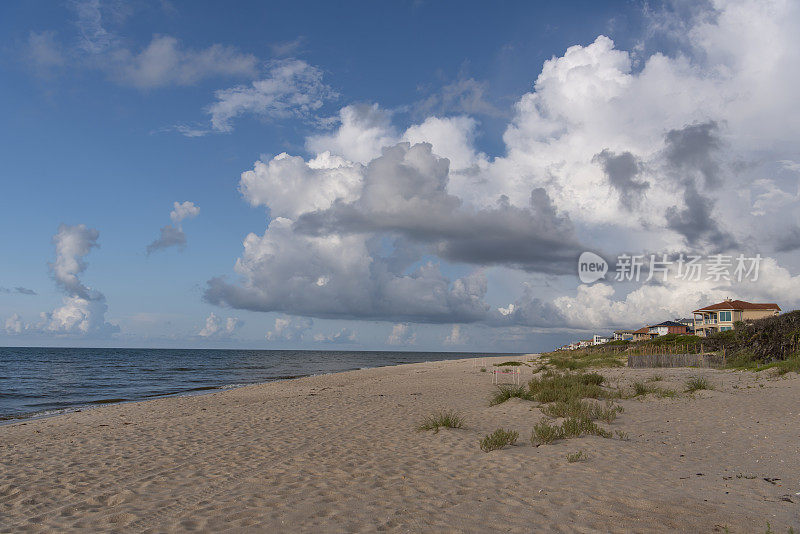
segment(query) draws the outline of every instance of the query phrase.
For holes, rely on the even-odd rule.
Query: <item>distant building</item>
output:
[[[619,340],[628,341],[633,339],[634,330],[620,330],[614,332],[614,340],[619,341]]]
[[[656,334],[651,334],[649,326],[645,326],[633,332],[633,341],[644,341],[649,340],[658,335]]]
[[[711,333],[732,330],[735,322],[753,320],[778,315],[782,309],[775,303],[751,303],[746,301],[726,299],[722,302],[701,308],[693,312],[694,331],[697,335],[705,337]]]
[[[593,335],[592,345],[598,345],[610,342],[613,338],[609,336],[597,335]]]
[[[655,325],[648,326],[649,333],[659,336],[670,334],[687,334],[687,325],[673,321],[666,321]]]
[[[682,318],[680,319],[675,319],[675,322],[686,325],[687,327],[687,334],[694,334],[694,319],[692,318]]]

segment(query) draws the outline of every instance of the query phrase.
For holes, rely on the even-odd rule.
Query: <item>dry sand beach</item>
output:
[[[270,383],[194,397],[170,398],[111,406],[0,427],[0,531],[116,530],[124,532],[205,531],[322,532],[428,531],[441,532],[665,532],[766,532],[768,521],[773,532],[800,531],[800,379],[795,373],[772,379],[765,373],[679,369],[602,369],[609,381],[623,386],[659,373],[664,379],[660,386],[680,389],[686,378],[701,372],[716,388],[674,398],[640,397],[619,401],[625,412],[605,428],[628,434],[629,440],[583,437],[535,447],[528,441],[534,423],[543,417],[536,402],[515,399],[490,407],[491,378],[470,359],[386,367]],[[455,409],[463,415],[466,429],[419,432],[414,428],[436,409]],[[517,445],[485,454],[477,445],[481,437],[501,426],[519,431]],[[570,464],[565,455],[581,450],[589,459]],[[532,376],[532,367],[522,367],[523,383]],[[485,359],[488,366],[503,359]]]

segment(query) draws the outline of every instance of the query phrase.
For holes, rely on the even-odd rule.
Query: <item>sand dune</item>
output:
[[[117,405],[0,427],[0,531],[108,530],[152,532],[192,530],[358,532],[392,531],[479,532],[660,532],[674,530],[698,532],[764,532],[769,522],[773,532],[800,531],[800,379],[793,373],[777,379],[745,372],[703,371],[717,389],[671,399],[639,398],[620,401],[625,410],[608,428],[629,434],[629,441],[588,436],[534,448],[528,441],[533,424],[543,417],[536,403],[515,399],[490,408],[491,379],[468,359],[372,369],[265,384],[200,396]],[[465,417],[467,429],[415,432],[421,418],[440,408],[455,408]],[[513,447],[485,454],[478,447],[479,439],[499,426],[520,431],[520,441]],[[602,371],[612,383],[626,384],[656,374],[653,370],[617,369]],[[657,370],[666,379],[659,385],[678,388],[696,370]],[[587,460],[570,464],[564,456],[580,449],[589,455]],[[531,367],[524,367],[524,380],[531,376]]]

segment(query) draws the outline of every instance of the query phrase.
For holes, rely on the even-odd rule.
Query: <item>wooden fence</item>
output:
[[[697,354],[693,353],[683,354],[667,354],[663,353],[655,354],[650,354],[628,355],[628,361],[627,366],[633,368],[683,367],[701,367],[705,368],[716,367],[724,367],[726,363],[725,352],[720,353],[713,353]]]

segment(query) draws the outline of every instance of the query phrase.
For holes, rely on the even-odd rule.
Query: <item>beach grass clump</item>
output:
[[[592,398],[598,399],[611,398],[618,396],[602,387],[603,377],[596,373],[567,373],[561,374],[546,370],[541,377],[535,377],[528,382],[528,389],[530,398],[541,403],[560,402],[568,402],[573,399]]]
[[[658,374],[654,374],[656,375],[653,375],[646,380],[649,382],[658,382],[663,381],[663,376]]]
[[[651,387],[641,382],[637,381],[632,384],[634,392],[634,396],[641,396],[646,395],[652,391]]]
[[[625,365],[625,358],[612,353],[597,351],[591,351],[577,350],[577,351],[550,353],[542,354],[540,358],[545,361],[551,366],[560,370],[576,371],[594,367],[595,368],[620,367]]]
[[[569,463],[573,463],[588,460],[589,456],[583,451],[576,451],[578,452],[567,454],[566,458]]]
[[[610,438],[613,435],[608,431],[599,426],[591,420],[586,418],[578,418],[572,417],[564,420],[561,426],[563,438],[567,438],[580,437],[584,435],[594,435],[606,438]]]
[[[554,418],[583,418],[593,420],[601,420],[607,423],[611,423],[616,419],[617,415],[623,411],[622,407],[609,402],[603,405],[578,399],[573,399],[567,402],[559,401],[542,407],[541,410],[546,416]]]
[[[487,371],[485,367],[481,367],[480,370],[480,372],[485,372],[483,373],[487,372]]]
[[[685,384],[686,392],[691,393],[701,390],[710,390],[714,389],[713,386],[707,378],[702,376],[695,376],[688,379]]]
[[[548,444],[560,439],[576,438],[586,435],[594,435],[606,438],[612,438],[612,433],[598,425],[590,419],[585,417],[568,417],[559,425],[554,424],[552,420],[548,419],[544,419],[534,425],[531,437],[531,442],[534,446],[538,446]]]
[[[550,419],[544,419],[535,424],[532,431],[531,440],[532,445],[537,446],[549,444],[563,437],[561,426],[553,424]]]
[[[493,364],[493,365],[498,367],[503,366],[519,366],[526,365],[522,362],[516,361],[507,361],[501,363]]]
[[[769,363],[764,365],[758,366],[755,370],[760,372],[765,370],[774,369],[777,376],[782,376],[790,372],[800,373],[800,357],[793,357],[788,359]]]
[[[442,428],[448,428],[459,429],[464,428],[464,421],[462,416],[451,410],[443,410],[434,413],[424,418],[422,422],[417,428],[418,431],[422,431],[433,430],[436,434]]]
[[[800,357],[793,358],[777,362],[774,364],[777,374],[781,376],[790,372],[800,373]]]
[[[490,406],[498,405],[512,398],[518,398],[526,400],[530,400],[531,398],[529,391],[524,386],[509,384],[500,384],[496,389],[490,400]]]
[[[480,447],[482,451],[487,452],[504,448],[504,447],[515,444],[520,434],[516,431],[499,428],[492,433],[485,436],[480,442]]]
[[[632,397],[645,396],[649,394],[653,394],[660,398],[674,398],[678,393],[670,389],[657,387],[640,381],[632,383],[633,393]]]

